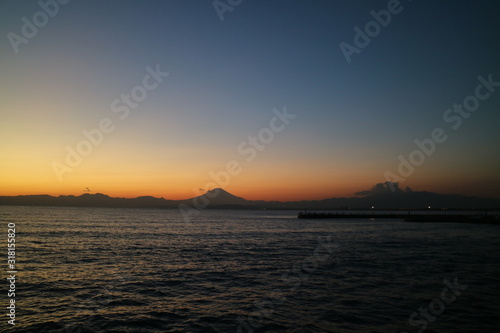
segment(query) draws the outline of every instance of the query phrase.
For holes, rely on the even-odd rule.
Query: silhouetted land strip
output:
[[[374,218],[383,219],[402,219],[408,222],[437,222],[460,223],[470,223],[493,224],[500,224],[500,216],[498,215],[478,214],[480,215],[464,214],[412,214],[410,210],[406,213],[382,213],[376,212],[364,213],[350,213],[342,212],[328,213],[306,212],[299,212],[298,218],[307,219],[376,219]]]
[[[338,210],[347,211],[372,210],[374,206],[378,212],[382,213],[386,209],[385,213],[400,209],[402,214],[409,209],[416,210],[425,210],[429,207],[441,210],[500,210],[500,199],[472,197],[468,196],[439,194],[430,192],[405,192],[401,190],[394,192],[384,193],[368,195],[361,197],[339,198],[329,198],[321,200],[281,201],[248,200],[234,195],[220,188],[216,188],[196,197],[180,200],[176,200],[144,196],[133,198],[121,198],[113,197],[100,193],[86,193],[78,196],[72,195],[63,195],[59,196],[41,195],[0,196],[0,205],[35,206],[88,207],[137,208],[172,209],[184,209],[191,208],[196,210],[203,209],[255,209],[302,210],[306,209],[318,211],[325,210]],[[391,214],[390,218],[395,218]]]

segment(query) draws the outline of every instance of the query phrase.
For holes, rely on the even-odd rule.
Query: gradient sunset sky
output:
[[[443,118],[447,110],[475,93],[481,76],[500,83],[500,3],[496,1],[402,1],[389,23],[347,62],[339,45],[343,42],[354,45],[355,26],[362,28],[375,18],[369,13],[387,9],[389,1],[244,1],[223,14],[222,22],[211,0],[117,1],[71,1],[61,5],[45,25],[38,2],[9,0],[0,2],[0,195],[40,194],[81,195],[85,189],[120,197],[151,195],[168,199],[185,199],[201,193],[197,189],[211,187],[209,172],[220,173],[229,161],[238,161],[240,169],[223,188],[246,199],[283,200],[317,199],[351,195],[383,181],[386,170],[398,175],[399,155],[407,158],[417,147],[413,140],[429,138],[434,128],[442,128],[447,137],[399,186],[422,190],[500,198],[500,87],[490,93],[457,129]],[[91,147],[91,152],[59,180],[53,163],[66,164],[67,147],[75,148],[85,137],[82,131],[95,129],[103,119],[110,119],[113,131],[103,134],[102,142]],[[143,78],[157,67],[169,74],[123,119],[112,103],[143,83]],[[248,137],[258,135],[282,109],[295,116],[249,161],[250,153],[242,154],[238,147],[249,149]],[[33,22],[34,16],[41,25],[35,35],[13,48],[11,32],[22,37],[25,21]]]

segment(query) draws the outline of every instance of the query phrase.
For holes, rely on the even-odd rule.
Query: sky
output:
[[[3,0],[0,5],[0,195],[42,194],[59,195],[80,195],[86,191],[118,197],[152,196],[185,200],[217,186],[243,198],[284,201],[349,196],[388,180],[419,190],[500,198],[500,82],[500,22],[498,1],[278,1],[248,0],[80,1],[25,1]]]

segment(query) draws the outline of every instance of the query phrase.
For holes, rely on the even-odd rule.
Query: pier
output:
[[[410,210],[406,213],[392,212],[355,212],[351,213],[341,212],[322,213],[316,212],[299,212],[298,218],[305,219],[401,219],[407,222],[438,222],[457,223],[500,224],[500,215],[476,214],[451,214],[445,213],[439,214],[431,213],[427,214],[417,213],[412,214]]]

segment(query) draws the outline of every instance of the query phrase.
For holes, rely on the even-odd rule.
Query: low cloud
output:
[[[407,187],[403,190],[399,188],[399,183],[395,182],[390,182],[388,181],[384,183],[379,183],[373,186],[372,187],[371,189],[362,191],[355,193],[356,196],[367,196],[384,194],[397,193],[403,193],[414,192],[408,187]]]

